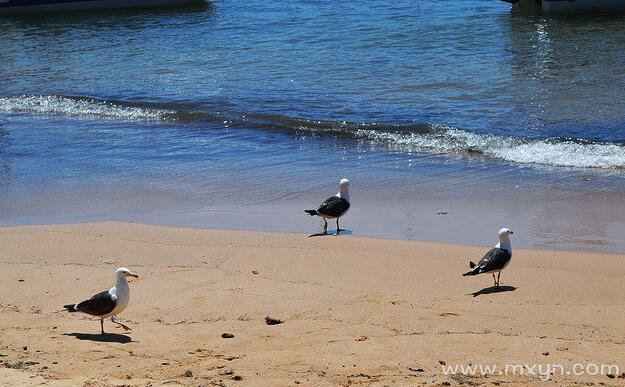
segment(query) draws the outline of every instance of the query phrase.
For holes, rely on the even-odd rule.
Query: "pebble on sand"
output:
[[[273,325],[282,324],[283,322],[282,320],[275,318],[271,316],[267,316],[265,319],[266,324],[269,325]]]

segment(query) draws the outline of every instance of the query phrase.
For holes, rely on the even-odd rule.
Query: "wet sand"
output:
[[[315,237],[299,234],[188,229],[125,223],[95,223],[71,225],[0,228],[0,363],[0,383],[7,385],[344,385],[357,384],[378,385],[538,383],[540,375],[444,375],[442,364],[561,364],[569,369],[577,363],[617,364],[625,372],[625,256],[557,251],[514,250],[513,262],[502,276],[502,290],[493,291],[489,276],[462,277],[469,259],[479,258],[486,247],[353,237]],[[132,282],[132,303],[119,319],[132,327],[131,333],[105,322],[108,335],[99,336],[99,322],[88,317],[61,312],[61,306],[112,286],[114,268],[124,265],[139,273],[141,278]],[[590,383],[622,384],[624,380],[601,375],[555,375],[550,381],[563,384]],[[263,319],[268,315],[284,320],[283,324],[268,326]],[[221,338],[222,333],[233,333],[234,339]]]
[[[547,186],[539,186],[534,182],[516,188],[506,184],[493,186],[489,183],[471,185],[465,180],[426,181],[410,180],[396,185],[393,179],[384,183],[356,180],[351,193],[352,207],[340,225],[352,231],[354,236],[429,241],[464,244],[491,245],[496,241],[496,231],[503,226],[516,230],[515,246],[543,250],[573,250],[625,254],[625,190],[609,190],[603,182],[577,180],[574,186],[560,182]],[[317,207],[323,199],[337,192],[336,181],[325,179],[307,186],[297,182],[284,186],[275,183],[278,179],[267,181],[243,182],[254,187],[216,183],[215,191],[202,198],[184,191],[117,189],[114,197],[106,190],[91,190],[51,194],[45,191],[37,195],[23,195],[18,202],[0,200],[0,227],[21,225],[56,224],[108,221],[136,222],[180,227],[297,233],[311,232],[321,226],[320,220],[307,216],[303,210]],[[255,186],[262,183],[271,187],[264,190]]]

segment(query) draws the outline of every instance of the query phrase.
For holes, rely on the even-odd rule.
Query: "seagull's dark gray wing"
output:
[[[76,305],[76,309],[87,314],[95,316],[102,316],[112,312],[116,305],[116,301],[112,298],[108,291],[104,291],[95,295],[91,298],[80,303]]]
[[[334,196],[329,198],[325,201],[322,204],[317,210],[319,214],[328,216],[333,217],[339,217],[343,215],[350,207],[350,203],[346,200],[337,196]]]
[[[484,255],[477,265],[474,271],[477,274],[485,273],[502,270],[511,259],[511,254],[506,250],[499,248],[493,248]]]

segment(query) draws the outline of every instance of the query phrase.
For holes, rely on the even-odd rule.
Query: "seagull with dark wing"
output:
[[[104,319],[110,317],[112,322],[127,330],[131,329],[125,325],[115,321],[114,317],[126,309],[130,299],[130,288],[127,279],[129,277],[138,278],[138,275],[125,268],[120,268],[115,271],[116,282],[115,286],[108,290],[97,294],[89,299],[76,304],[70,304],[63,306],[69,313],[80,312],[99,318],[101,323],[101,333],[104,334],[103,323]]]
[[[463,274],[463,276],[472,276],[485,273],[492,273],[495,287],[499,287],[499,283],[501,271],[507,267],[511,260],[512,251],[509,236],[513,234],[513,231],[507,228],[503,228],[499,230],[499,240],[500,242],[484,255],[477,265],[471,261],[469,265],[473,270]],[[495,273],[497,273],[497,277],[495,279]]]
[[[336,219],[337,227],[336,235],[339,235],[341,230],[339,226],[339,218],[347,213],[350,207],[349,187],[350,183],[348,179],[341,179],[339,186],[339,191],[336,195],[331,197],[324,201],[318,209],[314,210],[304,210],[311,216],[318,216],[324,219],[324,226],[323,230],[326,235],[328,226],[327,219]]]

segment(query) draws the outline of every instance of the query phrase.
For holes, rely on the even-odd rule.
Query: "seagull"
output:
[[[114,317],[127,308],[130,297],[130,288],[127,279],[129,277],[138,278],[138,275],[125,268],[120,268],[115,271],[116,282],[115,286],[108,290],[97,294],[89,299],[76,304],[72,304],[64,305],[64,307],[69,313],[78,312],[82,312],[99,318],[101,323],[101,333],[104,334],[103,322],[106,318],[111,317],[111,321],[126,330],[131,330],[125,325],[115,321]]]
[[[495,287],[499,287],[499,283],[501,271],[507,267],[511,260],[512,251],[509,236],[513,234],[513,231],[507,228],[501,228],[498,233],[500,242],[484,255],[477,265],[472,261],[468,264],[473,270],[463,274],[463,276],[471,276],[486,273],[492,273]],[[497,277],[495,280],[495,273],[497,273]]]
[[[349,187],[350,183],[348,179],[342,179],[339,184],[339,191],[336,195],[331,197],[324,201],[318,209],[314,210],[304,210],[311,216],[318,216],[323,218],[324,222],[324,229],[323,227],[324,234],[327,234],[327,230],[328,226],[327,219],[336,219],[337,227],[336,235],[338,236],[341,230],[339,226],[339,218],[348,212],[350,206]]]

